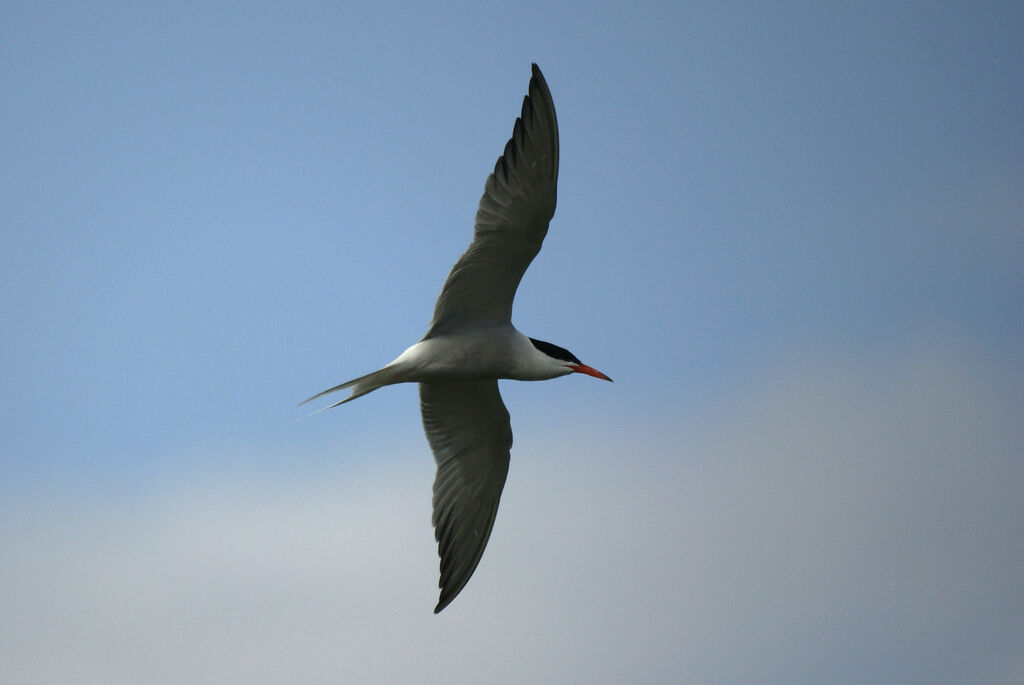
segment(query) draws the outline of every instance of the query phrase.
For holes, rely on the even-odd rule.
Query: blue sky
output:
[[[1024,675],[1024,598],[1018,585],[1024,554],[1024,165],[1023,7],[1018,3],[551,4],[257,3],[6,3],[0,11],[0,343],[0,570],[9,581],[1,590],[0,679],[23,682],[537,681],[616,682],[1019,682]],[[420,425],[414,387],[389,388],[292,426],[299,399],[383,365],[423,335],[444,276],[466,245],[484,180],[510,134],[534,61],[545,71],[560,119],[559,205],[544,247],[520,287],[513,320],[526,334],[562,345],[617,380],[613,386],[577,376],[545,383],[501,385],[516,437],[510,476],[490,546],[467,589],[443,615],[432,616],[437,563],[428,516],[433,465]]]

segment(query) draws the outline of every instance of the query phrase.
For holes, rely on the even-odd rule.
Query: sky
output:
[[[36,3],[0,5],[0,524],[0,681],[26,683],[534,682],[641,683],[1018,683],[1024,681],[1024,133],[1024,6],[1017,2],[715,3]],[[612,385],[578,375],[543,383],[501,382],[515,437],[511,468],[491,541],[476,574],[454,604],[435,617],[437,558],[429,517],[433,462],[421,428],[415,387],[396,385],[303,421],[302,398],[380,367],[423,336],[444,277],[469,240],[482,185],[511,132],[534,61],[544,70],[560,120],[559,204],[543,249],[521,284],[512,320],[525,334],[563,346],[616,380]]]

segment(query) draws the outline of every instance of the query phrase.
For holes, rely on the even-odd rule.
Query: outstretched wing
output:
[[[425,432],[438,465],[433,490],[433,520],[440,558],[440,595],[435,614],[445,608],[465,586],[477,567],[491,532],[508,470],[512,437],[508,412],[503,403],[495,379],[420,383],[421,410]]]
[[[476,216],[474,240],[452,269],[436,303],[432,323],[426,337],[476,324],[509,323],[516,289],[530,263],[539,251],[555,209],[559,154],[557,119],[550,91],[538,67],[534,63],[528,93],[524,99],[521,115],[515,122],[513,133],[486,184]]]

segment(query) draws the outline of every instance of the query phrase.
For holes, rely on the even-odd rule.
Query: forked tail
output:
[[[355,379],[346,382],[321,392],[299,403],[300,406],[324,396],[342,390],[351,388],[352,392],[348,397],[317,411],[321,411],[335,407],[355,399],[386,385],[396,382],[394,368],[389,365],[379,370]]]

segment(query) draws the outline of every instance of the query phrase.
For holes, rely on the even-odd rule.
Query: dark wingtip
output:
[[[539,84],[543,83],[546,90],[547,86],[546,81],[540,69],[536,63],[531,63],[531,72],[532,78],[531,80],[536,82]]]
[[[442,593],[437,604],[433,611],[434,615],[438,614],[447,607],[458,593],[445,597],[443,593]]]

